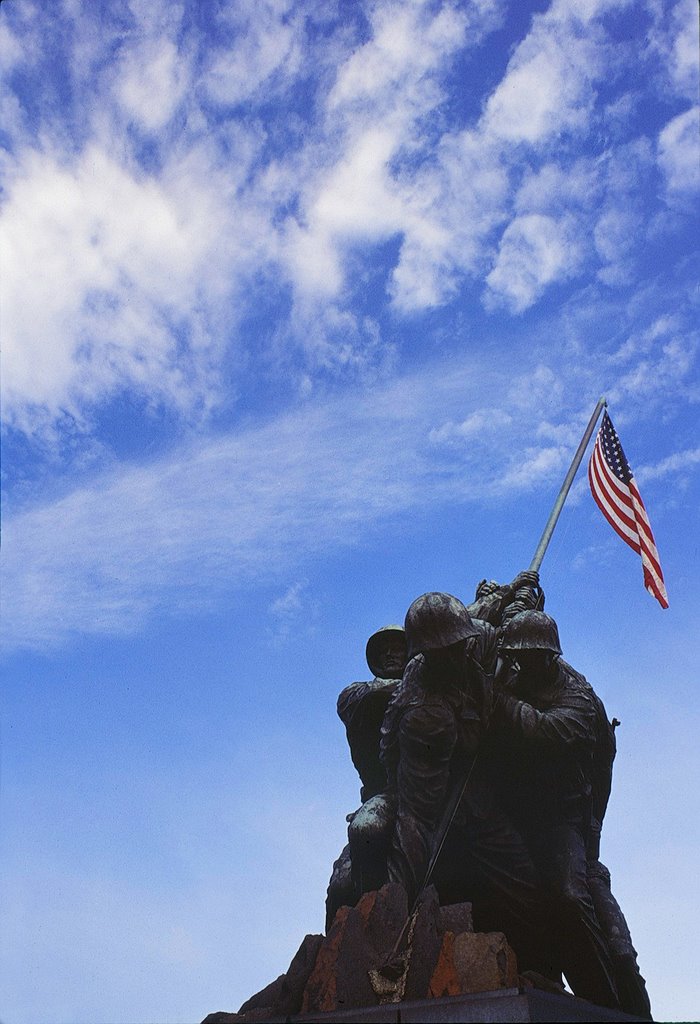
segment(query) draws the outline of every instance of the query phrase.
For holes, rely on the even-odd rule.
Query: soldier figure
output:
[[[379,743],[381,726],[388,703],[402,677],[407,660],[405,629],[397,624],[383,627],[372,635],[367,642],[366,655],[367,664],[375,677],[372,682],[358,682],[350,684],[338,695],[337,712],[344,725],[353,763],[362,781],[360,796],[362,803],[386,788],[386,774],[379,758]]]
[[[610,872],[599,859],[602,826],[612,786],[612,769],[616,751],[615,727],[620,724],[617,719],[609,720],[603,703],[584,677],[561,659],[563,667],[581,680],[584,685],[588,686],[596,708],[597,732],[593,761],[590,827],[587,840],[587,880],[596,914],[606,940],[612,963],[621,1008],[631,1015],[651,1019],[651,1009],[645,981],[639,970],[636,953],[625,917],[611,890]]]
[[[339,906],[354,905],[362,892],[377,889],[386,881],[386,862],[389,837],[395,806],[382,795],[387,787],[386,773],[379,757],[381,726],[387,706],[401,679],[407,661],[405,631],[401,625],[388,625],[375,632],[366,643],[366,661],[375,678],[370,682],[355,682],[346,687],[339,696],[337,706],[338,715],[345,726],[352,760],[362,782],[360,797],[363,805],[349,817],[348,843],[334,864],[326,901],[326,929],[330,927]]]
[[[452,786],[465,772],[478,747],[490,710],[492,680],[497,658],[497,638],[495,629],[483,621],[472,619],[463,603],[449,594],[432,592],[416,599],[405,615],[409,663],[401,686],[389,707],[382,729],[382,760],[387,772],[390,788],[398,797],[397,816],[388,867],[389,878],[404,885],[412,902],[422,886],[430,858],[433,839]]]
[[[538,909],[534,869],[524,842],[496,800],[488,748],[483,749],[491,711],[493,674],[497,658],[497,631],[490,624],[473,618],[459,599],[444,593],[428,593],[414,601],[405,617],[409,661],[402,683],[389,705],[382,729],[382,756],[389,782],[388,797],[395,800],[396,813],[388,861],[388,879],[402,884],[407,891],[410,905],[425,884],[429,863],[435,867],[430,880],[435,884],[441,903],[472,901],[476,929],[504,931],[517,954],[521,969],[544,973],[550,963],[543,919]],[[444,838],[444,848],[437,859],[435,855]]]
[[[538,883],[549,911],[559,962],[575,994],[605,1007],[620,1008],[610,951],[595,911],[588,883],[588,855],[590,851],[595,752],[600,736],[600,704],[587,681],[562,661],[556,622],[543,612],[526,611],[513,617],[505,626],[500,651],[512,666],[498,686],[492,727],[512,759],[512,774],[509,780],[511,812],[526,841],[538,875]]]

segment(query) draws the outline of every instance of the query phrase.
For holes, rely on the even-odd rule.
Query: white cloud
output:
[[[540,408],[546,406],[550,415],[559,412],[564,405],[565,391],[562,374],[557,372],[549,365],[540,364],[534,370],[517,375],[509,381],[509,385],[507,393],[507,407],[518,409],[522,415],[533,408]]]
[[[123,389],[192,417],[217,401],[221,366],[248,302],[244,289],[254,275],[274,267],[279,285],[292,291],[291,313],[275,331],[277,348],[303,355],[307,389],[327,373],[369,377],[393,364],[395,349],[384,355],[377,315],[359,315],[351,305],[378,246],[395,239],[397,254],[373,266],[396,314],[411,314],[449,302],[468,278],[487,281],[486,302],[517,313],[529,308],[553,284],[597,267],[593,243],[605,264],[599,274],[608,284],[627,282],[637,213],[631,198],[654,156],[645,140],[609,148],[598,157],[579,158],[572,144],[589,132],[597,85],[610,63],[601,15],[615,4],[558,2],[535,18],[480,112],[455,113],[450,74],[479,77],[478,56],[471,53],[498,21],[502,4],[376,3],[367,10],[364,41],[358,45],[356,20],[340,24],[311,6],[282,0],[246,1],[216,12],[217,49],[209,47],[191,24],[186,35],[183,4],[134,2],[119,16],[105,22],[103,36],[75,3],[62,8],[74,31],[70,67],[77,107],[70,112],[90,141],[76,143],[56,106],[48,103],[39,142],[27,134],[15,151],[3,219],[12,254],[5,280],[5,416],[25,432],[67,416],[86,424],[94,407]],[[657,155],[672,190],[684,185],[693,151],[683,114],[661,133]],[[286,152],[258,102],[294,84],[307,88],[311,101],[289,115],[295,142]],[[149,133],[154,155],[146,175],[130,126]],[[244,111],[210,111],[212,97],[225,107],[251,101]],[[21,137],[25,113],[17,106],[10,119]],[[10,36],[5,37],[10,63],[21,59]]]
[[[624,364],[650,352],[656,342],[667,336],[677,336],[681,333],[683,326],[681,317],[675,313],[667,313],[657,317],[647,329],[626,339],[622,344],[610,357],[611,364]]]
[[[253,205],[235,207],[233,185],[205,145],[180,157],[157,179],[119,162],[98,146],[90,146],[75,161],[63,161],[50,153],[24,152],[14,180],[9,183],[2,217],[6,264],[2,279],[4,351],[3,394],[5,420],[28,432],[67,413],[79,421],[91,405],[128,386],[148,401],[163,401],[187,415],[216,399],[221,351],[227,339],[222,322],[232,314],[222,304],[236,293],[237,273],[264,258],[265,231]]]
[[[190,78],[188,63],[172,40],[155,39],[146,41],[128,50],[122,59],[115,92],[126,115],[148,132],[157,132],[169,122],[186,93]]]
[[[439,427],[431,429],[428,439],[435,444],[451,444],[468,442],[475,437],[481,437],[496,434],[512,426],[512,416],[507,412],[498,408],[477,409],[462,422],[456,423],[450,421],[443,424]]]
[[[238,436],[213,440],[149,466],[109,471],[63,498],[7,519],[4,526],[4,596],[3,625],[9,645],[52,646],[77,630],[86,634],[132,631],[156,608],[167,607],[176,614],[230,587],[234,578],[238,587],[286,576],[311,553],[343,546],[426,503],[484,500],[530,484],[511,467],[508,438],[523,431],[533,412],[522,409],[516,428],[505,413],[489,413],[490,424],[500,423],[498,457],[489,439],[455,449],[453,458],[436,460],[430,437],[437,409],[454,422],[468,401],[476,411],[486,408],[478,400],[495,388],[488,366],[471,357],[464,365],[395,381],[369,392],[311,408]],[[547,443],[540,453],[528,452],[534,473],[541,477],[558,466]]]
[[[532,489],[544,479],[549,479],[558,471],[565,469],[571,456],[570,450],[564,447],[551,446],[543,448],[527,448],[522,452],[518,452],[517,456],[502,478],[500,485],[501,489],[505,492],[521,488],[527,490]]]
[[[300,580],[295,583],[290,585],[282,595],[274,600],[270,606],[270,610],[271,614],[284,617],[293,616],[303,608],[302,595],[308,586],[308,580]]]
[[[274,643],[279,644],[285,643],[294,634],[313,632],[314,625],[318,618],[320,609],[319,602],[313,599],[308,590],[310,582],[306,579],[300,579],[288,586],[284,592],[271,603],[269,610],[272,626],[268,630],[268,634]]]
[[[388,163],[397,146],[397,132],[382,126],[368,129],[348,143],[345,153],[332,168],[320,176],[308,198],[302,227],[294,220],[288,221],[286,255],[291,274],[300,292],[308,297],[334,297],[341,291],[345,278],[344,247],[354,240],[377,242],[401,230],[403,215],[400,201],[389,178]]]
[[[154,37],[165,34],[170,36],[181,25],[184,11],[184,5],[183,0],[127,0],[127,7],[138,28],[138,33]],[[73,0],[73,14],[76,18],[81,13],[80,0]]]
[[[503,300],[515,313],[524,311],[538,299],[548,285],[565,279],[576,270],[580,259],[580,250],[573,223],[569,220],[558,221],[551,217],[538,214],[518,216],[510,223],[502,237],[496,262],[486,279],[489,290],[486,297],[490,301]]]
[[[686,383],[691,370],[695,367],[699,343],[697,335],[689,333],[684,336],[673,337],[660,346],[645,359],[640,359],[628,373],[621,377],[613,393],[634,396],[637,400],[666,394],[674,388],[678,391]]]
[[[4,518],[3,628],[8,647],[52,647],[75,634],[133,632],[158,608],[179,616],[230,589],[273,582],[284,589],[270,611],[283,624],[304,597],[302,567],[310,556],[355,544],[414,512],[467,502],[491,502],[561,476],[591,412],[591,396],[601,386],[586,364],[553,361],[515,372],[512,364],[501,365],[470,353],[461,363],[454,359],[323,404],[310,405],[263,427],[203,442],[152,464],[108,470],[66,496]],[[680,344],[663,335],[652,353],[610,393],[616,408],[646,412],[651,397],[662,402],[675,394],[692,364]],[[605,380],[610,368],[600,360],[596,376]],[[581,407],[572,408],[572,397],[581,395]]]
[[[674,97],[696,103],[699,83],[697,6],[693,0],[679,0],[675,3],[664,0],[646,0],[646,9],[653,19],[653,26],[647,37],[647,45],[653,58],[656,72],[666,92]]]
[[[595,224],[593,235],[596,250],[602,261],[607,265],[597,276],[607,284],[627,284],[631,278],[632,266],[629,258],[636,249],[642,236],[643,228],[641,218],[631,209],[619,206],[609,208],[603,212]]]
[[[580,159],[568,166],[550,162],[534,170],[528,170],[515,196],[514,205],[517,213],[543,213],[557,215],[571,208],[586,207],[595,201],[600,191],[600,171],[596,161],[589,159]]]
[[[659,479],[675,473],[686,475],[690,468],[700,463],[700,448],[694,448],[678,452],[665,458],[653,465],[640,466],[635,472],[635,478],[642,483],[649,480]]]
[[[551,9],[551,13],[554,17],[574,19],[585,26],[593,19],[609,11],[623,9],[631,4],[633,0],[554,0]]]
[[[204,79],[204,85],[210,97],[218,103],[232,105],[241,103],[259,93],[263,86],[269,86],[271,78],[277,74],[288,79],[300,66],[303,27],[303,18],[299,13],[294,18],[292,5],[284,0],[263,0],[253,3],[238,3],[221,11],[220,18],[232,31],[232,45],[214,52]]]
[[[422,0],[411,4],[391,3],[375,6],[370,14],[373,33],[372,39],[353,54],[340,70],[335,84],[329,95],[328,106],[331,111],[343,106],[371,102],[375,110],[379,101],[379,114],[395,112],[396,90],[400,90],[402,103],[416,104],[419,113],[425,103],[424,90],[434,91],[430,83],[430,76],[445,56],[461,48],[467,23],[465,13],[445,5],[431,18],[429,4]]]
[[[508,188],[507,166],[499,151],[485,135],[469,130],[458,134],[443,136],[437,152],[437,162],[416,175],[414,180],[402,182],[402,195],[410,214],[404,225],[404,237],[397,266],[392,273],[390,289],[394,305],[403,313],[439,305],[451,297],[458,286],[459,273],[476,274],[483,264],[485,243],[493,229],[504,219]]]
[[[667,187],[670,193],[683,194],[700,190],[700,107],[696,106],[671,119],[660,133],[658,143],[658,156],[659,164],[666,178]]]
[[[503,79],[488,100],[485,110],[485,123],[489,132],[510,143],[524,142],[532,145],[544,142],[555,133],[582,127],[586,121],[593,98],[592,81],[600,72],[602,55],[600,45],[596,46],[594,32],[590,27],[585,36],[580,35],[567,17],[560,18],[556,11],[534,17],[531,32],[516,49]]]
[[[336,297],[345,283],[344,251],[350,244],[379,242],[395,235],[406,235],[408,246],[416,243],[426,263],[444,246],[443,228],[425,216],[425,203],[395,168],[392,162],[425,146],[423,118],[434,112],[443,98],[439,83],[441,73],[461,45],[467,19],[448,6],[432,14],[428,3],[377,5],[371,12],[372,37],[341,64],[326,103],[326,134],[331,145],[320,167],[310,167],[312,174],[303,191],[299,220],[288,224],[286,255],[289,271],[298,288],[309,295]]]
[[[0,20],[0,65],[3,69],[5,75],[8,75],[22,60],[24,53],[22,45],[17,35],[13,33],[9,25],[6,20]]]
[[[691,101],[697,97],[699,82],[697,10],[692,0],[680,0],[673,9],[672,20],[672,32],[671,59],[669,63],[672,80],[679,92]]]

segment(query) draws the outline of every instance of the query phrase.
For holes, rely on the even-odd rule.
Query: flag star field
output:
[[[480,579],[508,582],[528,564],[595,403],[604,394],[651,521],[670,598],[666,611],[641,585],[638,556],[604,521],[580,469],[541,567],[547,610],[557,621],[566,660],[586,675],[622,726],[601,853],[630,926],[657,1020],[697,1020],[700,995],[693,945],[698,907],[698,509],[700,490],[698,275],[698,14],[695,0],[51,0],[0,2],[2,597],[0,1020],[5,1024],[187,1023],[238,1005],[285,970],[304,935],[323,928],[325,889],[360,790],[334,704],[343,686],[367,678],[366,640],[425,591],[444,590],[470,602]]]

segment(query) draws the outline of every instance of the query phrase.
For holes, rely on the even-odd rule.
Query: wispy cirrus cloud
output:
[[[230,45],[217,47],[206,62],[203,84],[209,97],[221,106],[235,106],[254,98],[269,99],[270,93],[285,86],[297,74],[305,53],[304,20],[308,14],[307,5],[297,5],[287,0],[265,0],[261,3],[246,0],[231,7],[221,7],[218,13],[218,30],[230,39]],[[259,95],[264,87],[266,96]]]
[[[273,610],[283,632],[304,594],[301,580],[308,558],[356,544],[408,519],[414,512],[454,505],[499,503],[560,479],[589,416],[592,399],[621,367],[615,350],[592,366],[552,360],[527,364],[518,371],[472,355],[327,402],[311,404],[260,427],[197,442],[151,464],[109,469],[58,499],[28,507],[6,520],[4,531],[3,627],[7,646],[44,648],[65,642],[71,635],[132,632],[159,610],[178,615],[208,603],[231,588],[298,582],[279,596]],[[617,423],[639,419],[685,387],[693,372],[692,356],[681,359],[672,343],[677,321],[646,328],[646,379],[654,383],[654,394],[641,387],[639,377],[623,371],[613,397]],[[682,460],[671,451],[657,475],[687,471],[698,463],[695,456]],[[543,337],[539,358],[548,350]]]
[[[700,106],[696,106],[672,118],[660,133],[658,141],[658,160],[665,177],[668,190],[672,197],[685,194],[690,195],[700,191],[700,167],[698,160],[700,149],[698,142],[698,132],[700,125]]]
[[[658,479],[677,473],[685,474],[692,471],[692,467],[700,463],[700,447],[677,452],[653,465],[642,465],[634,476],[641,482]]]
[[[486,279],[492,302],[496,296],[508,304],[514,312],[521,312],[531,306],[551,283],[563,280],[574,274],[581,261],[581,253],[577,239],[574,220],[567,218],[558,220],[542,214],[527,214],[513,219],[503,235],[495,265]]]

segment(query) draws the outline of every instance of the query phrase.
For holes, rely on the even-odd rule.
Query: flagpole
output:
[[[605,397],[601,397],[597,404],[575,454],[552,510],[529,567],[529,571],[539,571],[545,553],[567,496],[584,455],[586,448],[595,428],[601,412],[607,404]]]

